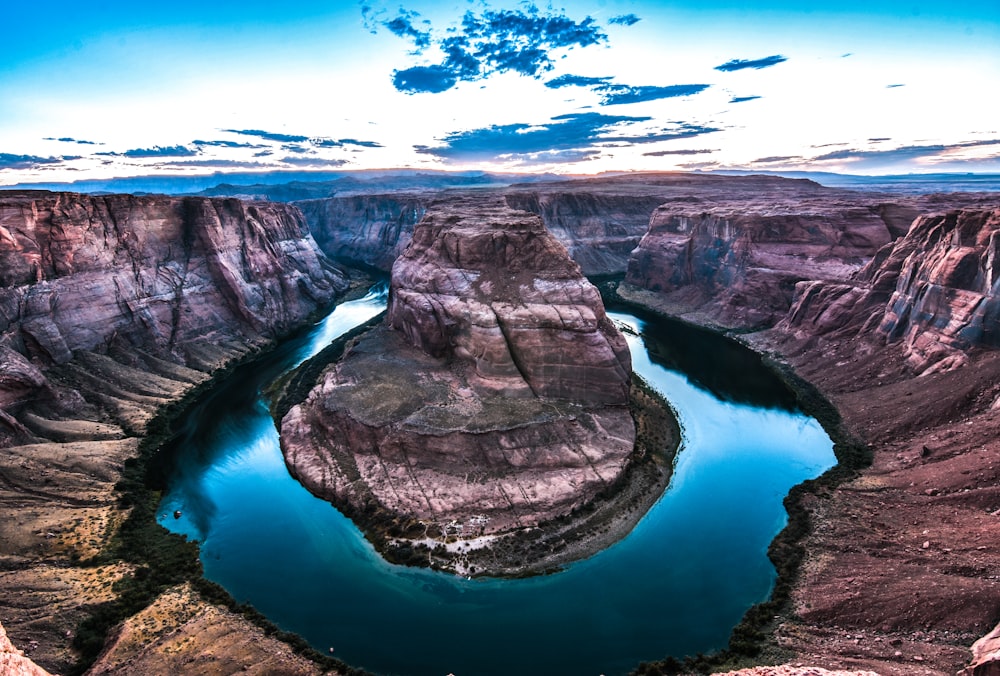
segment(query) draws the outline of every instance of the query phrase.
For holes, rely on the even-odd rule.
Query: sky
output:
[[[1000,172],[1000,3],[995,0],[860,0],[797,2],[789,0],[583,0],[567,3],[455,1],[177,0],[34,1],[4,7],[5,38],[0,43],[0,185],[162,174],[396,168],[587,174],[609,171],[737,170],[818,171],[873,175],[940,172]]]

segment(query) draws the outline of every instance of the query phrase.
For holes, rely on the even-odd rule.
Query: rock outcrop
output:
[[[294,204],[301,210],[318,245],[331,258],[355,264],[362,264],[388,272],[396,258],[404,251],[412,236],[414,226],[423,216],[429,196],[421,193],[403,194],[361,195],[301,201]]]
[[[630,194],[619,184],[619,191],[601,190],[601,185],[588,184],[590,191],[564,185],[546,189],[526,187],[522,189],[507,191],[506,200],[511,207],[538,214],[554,237],[566,246],[571,258],[579,264],[584,274],[590,276],[621,274],[626,269],[629,256],[647,230],[651,213],[663,202],[665,190],[652,187],[648,190],[651,194]]]
[[[488,536],[534,526],[568,514],[616,483],[627,466],[635,440],[635,427],[628,409],[630,360],[625,341],[606,316],[600,297],[535,215],[512,210],[494,196],[432,201],[407,250],[394,264],[390,306],[385,324],[357,341],[340,361],[327,368],[302,404],[292,407],[281,422],[282,447],[290,470],[308,489],[360,517],[377,513],[395,515],[417,538],[430,535]]]
[[[791,311],[781,328],[802,338],[810,336],[845,337],[861,336],[878,343],[898,346],[915,372],[924,374],[957,368],[968,360],[968,351],[975,347],[999,347],[1000,339],[1000,210],[958,210],[918,218],[906,236],[881,249],[871,262],[845,283],[812,281],[799,284]]]
[[[1000,624],[992,630],[992,631],[975,642],[971,648],[972,658],[968,666],[960,672],[957,676],[1000,676]]]
[[[874,258],[880,249],[907,232],[909,223],[924,208],[979,203],[983,196],[896,197],[889,203],[880,196],[788,185],[784,190],[751,194],[736,190],[706,199],[694,193],[690,204],[669,201],[658,208],[651,217],[649,229],[631,255],[623,293],[638,301],[658,306],[698,322],[742,330],[768,328],[784,318],[792,304],[799,281],[844,281]]]
[[[318,251],[297,209],[284,205],[264,203],[247,204],[234,199],[172,198],[160,196],[86,196],[73,194],[15,193],[0,195],[0,340],[20,353],[44,363],[66,363],[75,351],[99,348],[113,338],[189,359],[183,352],[186,343],[217,344],[233,338],[269,338],[287,330],[347,287],[345,279]]]
[[[29,658],[25,657],[23,651],[16,648],[10,642],[2,625],[0,625],[0,672],[6,676],[49,676],[49,672],[34,664]]]

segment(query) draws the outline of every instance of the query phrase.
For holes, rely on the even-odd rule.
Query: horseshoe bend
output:
[[[406,539],[429,541],[436,551],[425,554],[430,564],[461,551],[457,561],[443,565],[461,572],[520,572],[537,567],[536,557],[550,564],[563,559],[548,541],[583,536],[564,523],[550,533],[537,529],[593,503],[596,496],[617,497],[632,462],[648,450],[636,447],[636,431],[630,406],[631,365],[626,342],[607,316],[599,294],[536,215],[511,209],[499,195],[440,199],[430,203],[407,249],[393,264],[388,313],[384,323],[348,346],[343,357],[323,373],[304,401],[288,410],[280,425],[283,452],[291,472],[313,492],[332,501],[364,524],[388,520],[389,547]],[[444,547],[434,546],[442,534],[454,541]],[[650,415],[643,409],[642,424],[648,427]],[[656,468],[661,485],[666,472]]]
[[[288,204],[205,197],[97,196],[37,191],[0,193],[0,498],[7,516],[0,525],[0,621],[14,646],[52,673],[183,673],[201,667],[219,672],[348,673],[350,667],[310,651],[203,581],[195,549],[156,527],[157,451],[181,400],[306,323],[348,291],[349,266],[392,268],[386,316],[285,377],[274,397],[287,469],[309,489],[353,518],[388,559],[469,574],[541,572],[593,552],[628,530],[669,479],[670,457],[654,457],[648,441],[677,434],[661,402],[634,377],[625,339],[608,318],[600,292],[580,273],[603,276],[606,297],[725,332],[766,357],[817,412],[837,443],[841,465],[823,479],[792,492],[792,525],[771,550],[781,575],[773,598],[717,661],[653,661],[637,667],[638,673],[722,672],[741,661],[785,665],[769,673],[821,673],[825,669],[897,674],[987,674],[996,667],[996,622],[1000,620],[998,458],[997,246],[1000,218],[997,193],[900,194],[832,189],[804,180],[671,174],[634,175],[473,190],[374,193]],[[5,643],[2,658],[27,670],[25,655]]]

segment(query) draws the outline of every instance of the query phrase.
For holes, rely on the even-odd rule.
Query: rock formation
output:
[[[16,648],[10,642],[2,625],[0,625],[0,672],[6,676],[50,676],[48,672],[34,664],[29,658],[25,657],[23,651]]]
[[[403,194],[363,195],[300,201],[295,203],[302,211],[320,248],[333,259],[370,266],[387,272],[391,270],[394,261],[409,243],[415,225],[423,216],[429,196],[422,193]]]
[[[958,676],[1000,676],[1000,624],[992,630],[992,631],[975,642],[972,647],[972,659],[966,668],[959,672]]]
[[[335,297],[346,285],[343,275],[331,267],[319,253],[296,209],[272,203],[247,204],[231,199],[107,196],[99,197],[70,194],[16,193],[0,197],[0,338],[14,350],[46,363],[66,363],[75,351],[95,349],[115,337],[149,348],[181,354],[187,342],[216,343],[233,338],[274,337]]]
[[[346,278],[320,252],[306,230],[301,214],[294,207],[223,199],[77,195],[39,192],[0,192],[0,446],[0,510],[10,518],[0,519],[0,615],[16,644],[31,648],[31,657],[52,672],[66,673],[80,657],[70,647],[78,623],[96,606],[116,600],[115,581],[133,574],[134,566],[115,562],[91,566],[69,565],[98,555],[109,544],[124,516],[116,487],[126,463],[136,455],[145,426],[161,406],[174,402],[214,369],[295,327],[346,288]],[[228,629],[240,633],[242,620],[231,619]]]
[[[625,341],[606,316],[600,297],[535,215],[509,209],[501,200],[490,196],[433,201],[415,231],[412,243],[393,268],[390,309],[384,326],[358,340],[341,360],[326,369],[305,401],[291,409],[281,422],[282,447],[291,472],[312,491],[357,515],[385,512],[407,519],[419,535],[449,533],[471,537],[533,526],[570,513],[616,482],[627,465],[635,440],[635,428],[627,406],[631,364]]]
[[[659,207],[651,217],[649,229],[630,257],[624,293],[641,302],[669,307],[671,312],[705,323],[741,329],[770,327],[783,318],[792,304],[796,283],[809,280],[845,280],[869,262],[881,248],[903,234],[921,206],[976,202],[978,197],[894,198],[896,202],[883,202],[879,197],[832,191],[786,192],[756,195],[734,192],[709,201],[695,198],[696,206],[670,202]]]
[[[875,258],[846,283],[803,282],[797,289],[795,301],[783,329],[803,335],[864,334],[883,343],[898,344],[911,367],[920,374],[953,369],[967,362],[969,349],[979,346],[1000,347],[1000,210],[957,210],[918,218],[906,236],[879,251]]]
[[[629,254],[636,246],[648,227],[650,215],[663,202],[665,190],[659,186],[652,186],[644,191],[634,184],[629,186],[639,194],[631,194],[622,184],[615,184],[616,190],[588,181],[589,191],[561,183],[544,189],[525,186],[509,190],[506,196],[507,203],[513,208],[538,214],[554,237],[566,246],[569,254],[587,276],[621,274],[626,268]]]

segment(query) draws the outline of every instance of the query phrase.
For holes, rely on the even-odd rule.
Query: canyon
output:
[[[0,526],[0,618],[15,644],[51,672],[66,672],[78,660],[72,642],[78,626],[96,608],[114,602],[121,581],[141,576],[145,564],[135,559],[99,557],[109,549],[129,510],[119,504],[116,487],[156,412],[207,380],[221,366],[256,352],[332,302],[349,287],[340,263],[386,270],[400,264],[389,321],[397,329],[358,339],[307,402],[317,408],[324,390],[344,389],[357,409],[329,413],[354,419],[355,435],[373,437],[363,423],[388,414],[414,416],[413,392],[447,392],[440,405],[411,419],[412,426],[439,432],[452,423],[450,410],[482,406],[484,392],[510,396],[512,413],[554,422],[532,401],[536,390],[563,406],[563,388],[583,397],[581,425],[611,429],[623,441],[607,460],[609,476],[621,472],[630,451],[625,360],[613,336],[591,327],[586,345],[602,345],[601,376],[563,378],[552,351],[533,340],[530,322],[601,324],[592,293],[578,281],[569,283],[575,303],[551,314],[495,309],[513,284],[495,271],[500,261],[471,248],[483,268],[475,282],[431,258],[463,260],[466,249],[454,243],[446,252],[447,214],[476,221],[475,210],[514,220],[516,232],[535,233],[542,222],[588,276],[623,279],[615,292],[628,302],[730,334],[816,387],[841,416],[842,433],[867,445],[873,461],[839,482],[825,483],[803,493],[799,504],[811,524],[799,542],[806,553],[790,591],[790,601],[768,628],[769,643],[790,663],[888,674],[952,674],[969,664],[970,648],[1000,620],[1000,557],[992,545],[1000,534],[997,425],[1000,424],[996,330],[998,195],[980,193],[889,194],[831,189],[806,180],[712,175],[638,174],[467,191],[401,190],[295,202],[293,206],[222,198],[0,192],[0,499],[8,515]],[[300,657],[273,635],[193,589],[179,585],[120,624],[92,673],[160,673],[215,665],[224,674],[241,668],[317,674],[337,667]],[[361,379],[383,353],[408,360],[379,367],[397,375],[396,411],[381,411]],[[499,531],[513,523],[496,505],[477,501],[435,507],[446,528],[474,507]],[[336,486],[343,465],[310,467],[289,450],[290,464],[304,482]],[[444,362],[455,365],[463,396],[435,381],[402,382]],[[569,431],[558,432],[588,459],[552,472],[592,472],[586,444]],[[970,674],[990,673],[989,641],[980,642]],[[578,503],[564,491],[540,515],[570,512]],[[521,370],[519,344],[538,356],[539,368]],[[288,444],[308,449],[315,434],[289,432]],[[603,468],[590,475],[589,496],[606,483]],[[568,262],[541,266],[569,277]],[[668,665],[646,664],[639,673],[656,673]],[[476,240],[472,227],[454,241]],[[537,306],[551,303],[538,289]]]

